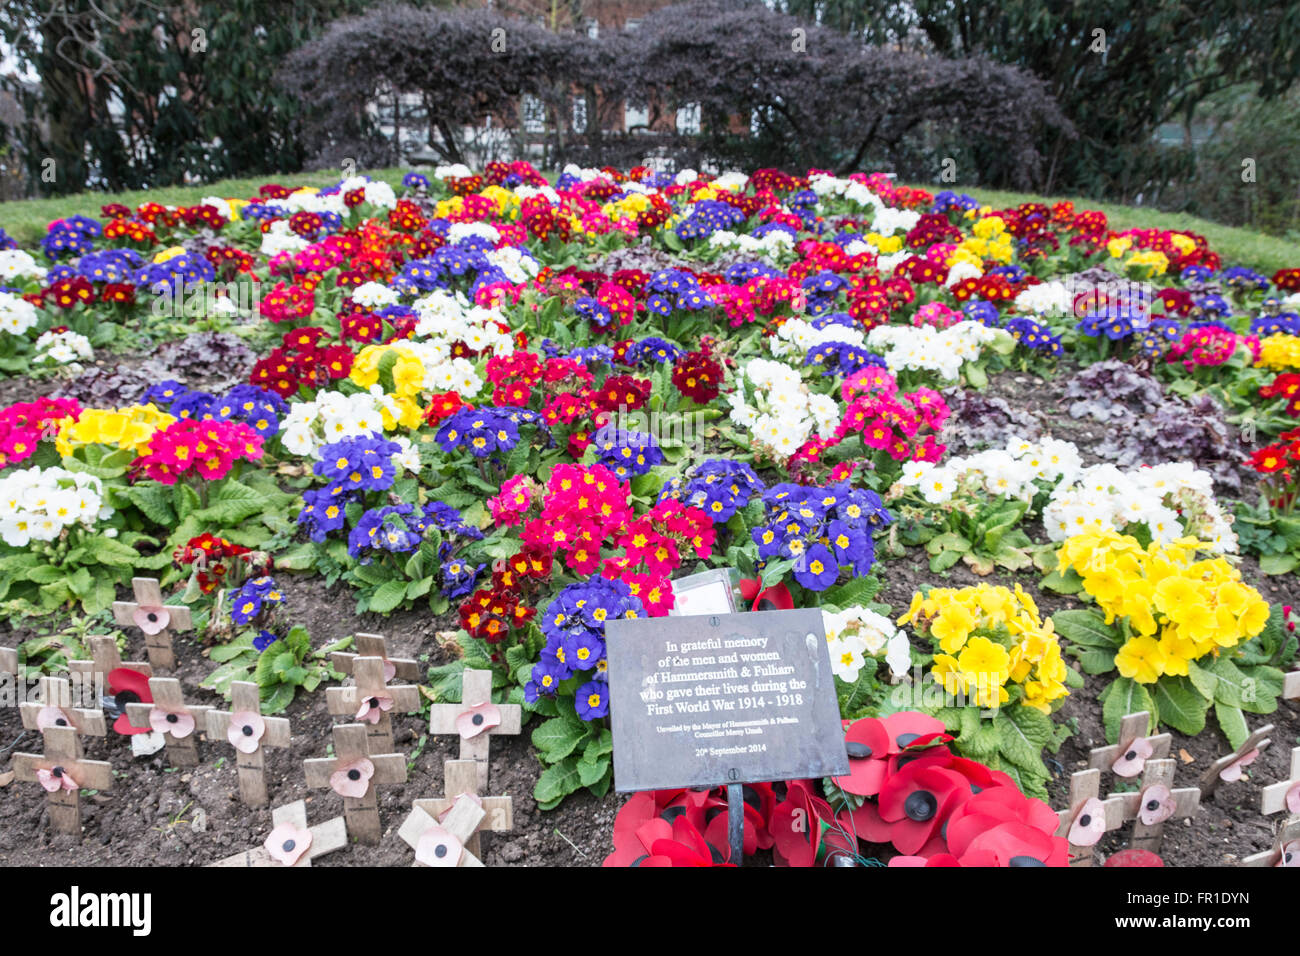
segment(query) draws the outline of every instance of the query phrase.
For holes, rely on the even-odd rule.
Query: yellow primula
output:
[[[174,246],[157,252],[153,259],[153,263],[162,263],[182,255],[186,252],[185,248],[181,246]]]
[[[1260,339],[1260,354],[1256,366],[1274,369],[1300,368],[1300,336],[1278,333]]]
[[[75,422],[69,417],[62,421],[56,440],[56,449],[61,456],[70,455],[76,448],[94,444],[105,445],[134,451],[138,455],[145,453],[150,439],[155,431],[173,423],[177,419],[150,404],[131,406],[119,409],[83,409]]]
[[[361,350],[354,361],[349,377],[352,382],[366,389],[379,382],[379,367],[386,355],[392,352],[395,357],[391,370],[394,396],[401,398],[412,398],[422,390],[426,374],[426,368],[418,355],[411,348],[398,344],[388,345],[368,345]]]

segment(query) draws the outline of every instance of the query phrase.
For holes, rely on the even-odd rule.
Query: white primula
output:
[[[910,645],[906,635],[896,627],[890,619],[865,607],[854,606],[839,612],[823,611],[823,624],[830,652],[832,670],[835,676],[848,683],[856,682],[865,657],[884,657],[893,675],[900,677],[906,674],[910,666]]]
[[[269,257],[274,256],[282,252],[295,252],[305,248],[310,244],[308,240],[292,232],[286,219],[279,219],[271,223],[270,227],[262,234],[260,252],[264,255]]]
[[[795,243],[794,237],[781,230],[774,230],[761,237],[757,237],[747,234],[739,234],[726,230],[718,230],[710,235],[707,242],[710,247],[719,249],[736,250],[747,254],[760,255],[773,258],[792,253]]]
[[[397,204],[397,198],[393,187],[384,182],[376,181],[366,182],[364,190],[364,199],[367,204],[386,209],[395,209]]]
[[[1071,314],[1073,307],[1073,297],[1065,283],[1053,281],[1030,286],[1016,296],[1014,304],[1018,311],[1036,313],[1041,316],[1052,315],[1062,316]]]
[[[928,326],[881,325],[869,331],[866,342],[868,347],[883,354],[890,371],[896,373],[905,370],[924,370],[937,372],[945,380],[957,380],[963,363],[978,359],[986,346],[1008,353],[1014,346],[1014,341],[1007,332],[972,321],[963,321],[941,330]]]
[[[9,472],[0,477],[0,540],[12,547],[21,548],[33,541],[54,541],[66,528],[79,527],[92,530],[98,521],[112,516],[113,510],[104,504],[101,479],[83,472],[71,472],[59,467],[34,467]]]
[[[318,392],[311,402],[292,402],[284,422],[281,439],[286,449],[297,455],[312,455],[321,445],[345,438],[384,433],[384,410],[388,411],[391,420],[400,416],[400,409],[395,400],[376,385],[366,392],[351,394],[327,390]]]
[[[476,222],[456,222],[449,227],[446,238],[449,244],[453,244],[467,238],[480,238],[495,243],[500,240],[500,233],[495,227],[488,223],[474,221]]]
[[[772,353],[779,358],[794,358],[801,361],[811,349],[824,344],[833,342],[865,348],[865,332],[861,327],[853,328],[831,323],[820,330],[804,319],[792,318],[782,324],[775,335],[768,340]]]
[[[368,308],[378,309],[396,304],[399,298],[397,293],[382,283],[372,281],[361,284],[354,289],[351,296],[354,302]]]
[[[440,165],[435,168],[435,177],[439,179],[456,178],[465,178],[471,176],[472,172],[467,165],[456,163],[458,164]]]
[[[33,358],[33,364],[60,367],[65,367],[74,372],[83,371],[79,360],[89,360],[94,358],[93,349],[88,339],[79,333],[68,331],[59,332],[47,331],[39,336],[35,344],[36,353]]]
[[[515,246],[507,246],[485,253],[490,264],[500,269],[509,281],[516,284],[522,284],[536,277],[540,269],[539,263],[527,251]]]
[[[871,225],[872,230],[884,236],[889,236],[898,231],[905,232],[911,231],[919,221],[921,214],[913,210],[899,209],[881,206],[877,208],[873,217]]]
[[[944,282],[945,287],[950,288],[967,279],[978,278],[982,277],[984,273],[977,265],[963,260],[952,265]]]
[[[727,396],[731,408],[730,419],[751,432],[757,449],[779,463],[785,462],[815,434],[822,438],[830,438],[840,423],[839,407],[832,398],[809,392],[796,370],[778,361],[756,358],[748,362],[736,377],[740,386]]]
[[[36,308],[29,302],[17,295],[7,292],[0,292],[0,329],[10,334],[17,335],[24,334],[38,322],[38,314]]]
[[[14,249],[0,250],[0,281],[7,282],[27,278],[44,279],[49,271],[38,264],[36,260],[28,253],[22,250]]]
[[[959,485],[974,493],[1031,501],[1041,492],[1049,490],[1062,480],[1072,480],[1082,469],[1079,452],[1073,444],[1049,438],[1037,443],[1012,437],[1006,449],[989,449],[966,457],[956,456],[947,459],[942,466],[926,462],[911,462],[904,465],[903,474],[898,483],[902,488],[914,488],[933,504],[947,501]]]
[[[437,290],[413,303],[418,316],[411,341],[420,341],[432,348],[435,362],[441,363],[450,358],[456,345],[461,342],[477,353],[489,349],[496,355],[510,355],[514,349],[514,341],[508,329],[508,322],[498,309],[471,305],[463,295],[442,290]],[[520,266],[525,260],[535,265],[531,259],[520,259]]]

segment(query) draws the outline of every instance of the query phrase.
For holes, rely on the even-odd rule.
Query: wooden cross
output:
[[[332,734],[336,757],[306,759],[304,766],[308,787],[314,789],[329,788],[343,796],[348,834],[359,842],[369,845],[378,845],[382,834],[376,790],[378,786],[406,783],[407,775],[405,756],[395,753],[371,754],[367,748],[367,727],[360,724],[342,724],[333,726]]]
[[[508,734],[520,734],[522,727],[522,712],[520,706],[507,704],[491,705],[492,671],[466,669],[462,675],[462,702],[457,704],[433,704],[430,709],[430,734],[460,734],[461,740],[459,756],[463,760],[474,760],[478,765],[478,785],[475,792],[484,793],[488,790],[489,768],[489,735]]]
[[[152,676],[151,664],[135,661],[123,662],[114,637],[102,635],[87,637],[86,643],[91,653],[91,661],[75,660],[69,662],[69,669],[72,674],[85,677],[104,676],[116,669],[123,668],[137,671],[148,677]]]
[[[1102,802],[1100,798],[1101,769],[1092,768],[1074,773],[1071,778],[1069,808],[1057,812],[1060,822],[1056,835],[1068,838],[1075,836],[1088,841],[1083,843],[1069,842],[1070,866],[1088,867],[1093,864],[1094,847],[1105,832],[1120,828],[1125,820],[1123,802],[1112,797]]]
[[[484,807],[470,794],[457,797],[446,814],[440,818],[431,815],[416,805],[399,830],[399,836],[416,851],[416,866],[483,867],[482,862],[468,848],[467,842],[478,832],[486,814]]]
[[[282,717],[262,717],[260,711],[260,688],[255,682],[237,681],[231,683],[231,711],[208,710],[206,716],[206,732],[210,740],[226,739],[236,750],[236,762],[241,799],[245,805],[252,807],[267,806],[269,801],[265,777],[265,747],[285,748],[291,744],[290,721]]]
[[[169,760],[172,766],[180,768],[197,766],[199,762],[197,744],[197,732],[206,729],[206,713],[213,708],[206,705],[189,705],[184,702],[180,681],[175,678],[151,678],[148,685],[154,702],[132,702],[127,704],[128,719],[133,726],[150,728],[163,736]]]
[[[1112,794],[1111,799],[1118,797],[1122,800],[1125,819],[1135,819],[1131,842],[1132,847],[1158,853],[1162,842],[1164,823],[1174,817],[1190,817],[1199,807],[1201,792],[1197,787],[1174,789],[1174,779],[1177,763],[1174,759],[1148,759],[1143,770],[1141,791]],[[1143,814],[1153,814],[1149,822],[1144,822]]]
[[[0,674],[8,674],[16,676],[18,672],[18,661],[17,650],[13,648],[0,648]]]
[[[107,732],[105,716],[101,707],[85,708],[74,707],[71,683],[67,678],[44,676],[40,682],[41,692],[40,701],[24,701],[20,703],[20,718],[25,729],[42,731],[51,727],[71,727],[78,736],[105,736]]]
[[[472,795],[483,808],[484,814],[474,830],[462,841],[467,851],[477,857],[481,856],[481,846],[480,835],[481,831],[506,832],[513,828],[513,805],[511,796],[482,796],[478,794],[478,762],[471,760],[446,760],[444,764],[444,796],[440,798],[426,798],[413,801],[413,806],[438,821],[442,820],[462,795]]]
[[[364,723],[369,740],[368,751],[372,753],[395,753],[392,729],[391,710],[408,713],[420,709],[420,693],[415,685],[388,685],[385,679],[384,659],[377,656],[358,656],[351,661],[355,686],[328,687],[326,697],[328,710],[332,715],[341,716]]]
[[[1147,760],[1166,758],[1170,752],[1171,736],[1167,733],[1148,736],[1151,725],[1151,718],[1149,712],[1140,712],[1122,717],[1118,744],[1091,749],[1089,759],[1089,767],[1113,772],[1122,777],[1135,777],[1140,774]],[[1144,756],[1144,751],[1149,747],[1150,753]]]
[[[45,753],[41,755],[14,753],[12,764],[16,779],[29,782],[38,782],[46,789],[51,828],[54,832],[81,837],[80,789],[111,790],[113,779],[110,762],[84,760],[78,732],[74,727],[52,726],[42,731]]]
[[[359,632],[355,637],[356,652],[336,651],[331,653],[331,663],[334,668],[345,675],[353,675],[353,661],[358,657],[378,657],[384,660],[384,680],[389,681],[399,679],[403,681],[417,681],[421,675],[419,663],[414,659],[396,658],[389,658],[385,639],[379,635]]]
[[[1263,788],[1261,798],[1261,809],[1265,816],[1285,810],[1300,819],[1300,746],[1292,749],[1290,766],[1288,778]]]
[[[285,854],[297,850],[299,854],[291,866],[296,868],[311,867],[312,860],[345,847],[347,843],[347,829],[343,817],[336,817],[309,829],[305,801],[300,800],[272,810],[273,831],[263,845],[208,865],[210,867],[284,867]],[[279,841],[277,858],[272,856],[271,848],[272,837]],[[300,849],[302,843],[308,844],[305,852]]]
[[[176,665],[172,642],[172,630],[189,630],[192,626],[189,607],[182,605],[164,605],[158,579],[137,577],[132,580],[135,602],[113,602],[113,612],[116,623],[126,626],[132,625],[141,629],[145,635],[146,648],[150,664],[157,670],[174,670]]]
[[[1270,723],[1255,730],[1235,751],[1216,760],[1203,774],[1199,784],[1203,797],[1212,796],[1221,781],[1225,780],[1222,774],[1243,758],[1254,759],[1253,754],[1257,755],[1268,747],[1272,741],[1267,737],[1274,729],[1274,725]],[[1236,776],[1230,776],[1225,779],[1231,781],[1241,776],[1238,769]]]
[[[1300,817],[1287,822],[1280,831],[1272,848],[1245,858],[1242,862],[1245,867],[1274,867],[1287,866],[1294,867],[1300,864]]]

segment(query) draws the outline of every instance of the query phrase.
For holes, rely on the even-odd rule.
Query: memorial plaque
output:
[[[614,784],[620,792],[821,777],[850,772],[821,613],[816,608],[761,612],[609,621],[606,629],[614,755]]]

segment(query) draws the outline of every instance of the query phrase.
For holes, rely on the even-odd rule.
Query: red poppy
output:
[[[758,579],[742,579],[739,584],[742,597],[747,601],[752,601],[751,610],[757,611],[764,610],[788,610],[794,607],[793,598],[785,584],[781,583],[769,588],[763,589]]]
[[[153,703],[148,676],[141,672],[130,668],[119,667],[106,674],[106,682],[109,692],[113,697],[117,708],[120,712],[113,725],[113,729],[118,733],[124,735],[148,734],[151,727],[137,727],[131,724],[126,714],[126,704],[134,702]]]

